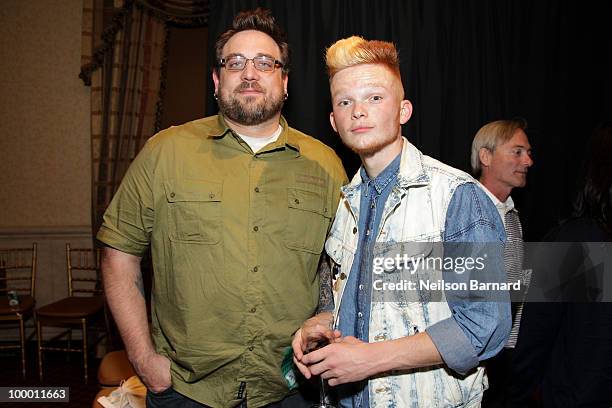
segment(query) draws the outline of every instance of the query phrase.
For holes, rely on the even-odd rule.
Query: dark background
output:
[[[580,171],[583,150],[590,134],[599,121],[612,117],[611,8],[605,2],[542,0],[522,1],[458,0],[454,1],[408,0],[269,0],[265,1],[225,0],[211,2],[207,51],[213,60],[215,37],[229,27],[236,12],[261,6],[269,8],[288,35],[292,60],[289,84],[289,99],[283,111],[291,126],[312,135],[333,147],[342,159],[350,178],[359,164],[359,158],[343,146],[329,124],[328,116],[330,111],[329,90],[323,58],[324,49],[338,39],[353,35],[394,42],[399,50],[406,97],[414,104],[414,113],[402,133],[425,153],[461,169],[468,170],[471,141],[477,130],[488,121],[519,116],[526,119],[535,162],[529,174],[527,188],[514,190],[513,196],[521,214],[527,240],[538,240],[560,219],[567,215]],[[207,114],[217,113],[211,92],[207,92]]]

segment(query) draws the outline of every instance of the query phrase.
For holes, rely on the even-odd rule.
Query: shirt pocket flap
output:
[[[317,213],[329,217],[329,209],[327,208],[326,201],[320,193],[304,190],[293,188],[288,188],[288,207],[290,208]]]
[[[172,181],[168,181],[164,182],[164,185],[167,201],[171,203],[176,202],[218,202],[222,201],[222,183],[209,181],[181,180],[180,182]]]

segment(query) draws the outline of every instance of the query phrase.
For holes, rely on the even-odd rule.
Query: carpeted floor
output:
[[[19,351],[5,350],[0,350],[0,387],[17,387],[21,386],[34,387],[49,387],[54,386],[69,387],[69,403],[28,402],[14,403],[0,402],[1,408],[21,408],[32,407],[36,408],[59,407],[91,407],[92,401],[99,389],[97,382],[97,370],[100,360],[91,355],[89,359],[89,379],[88,384],[84,384],[82,355],[73,352],[67,357],[69,353],[57,352],[45,352],[43,369],[44,377],[43,381],[39,381],[36,347],[35,342],[30,341],[26,356],[27,363],[26,380],[22,380],[20,356]]]

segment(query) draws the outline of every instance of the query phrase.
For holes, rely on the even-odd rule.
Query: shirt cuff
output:
[[[123,252],[140,257],[142,257],[146,252],[148,245],[144,245],[133,241],[122,235],[116,231],[109,228],[102,224],[96,236],[97,240],[108,246]]]
[[[479,364],[479,360],[475,350],[459,326],[453,318],[447,318],[436,323],[426,329],[426,333],[429,335],[445,363],[448,367],[459,374],[464,375]]]

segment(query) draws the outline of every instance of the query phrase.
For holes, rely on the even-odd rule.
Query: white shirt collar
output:
[[[512,210],[516,211],[514,203],[512,197],[508,196],[507,200],[504,202],[502,202],[482,184],[479,181],[478,183],[486,194],[490,197],[503,219],[503,215]]]
[[[238,134],[251,148],[254,153],[256,153],[260,150],[265,146],[276,141],[279,137],[283,129],[280,123],[277,129],[271,136],[267,137],[256,137],[248,136],[238,133]]]

